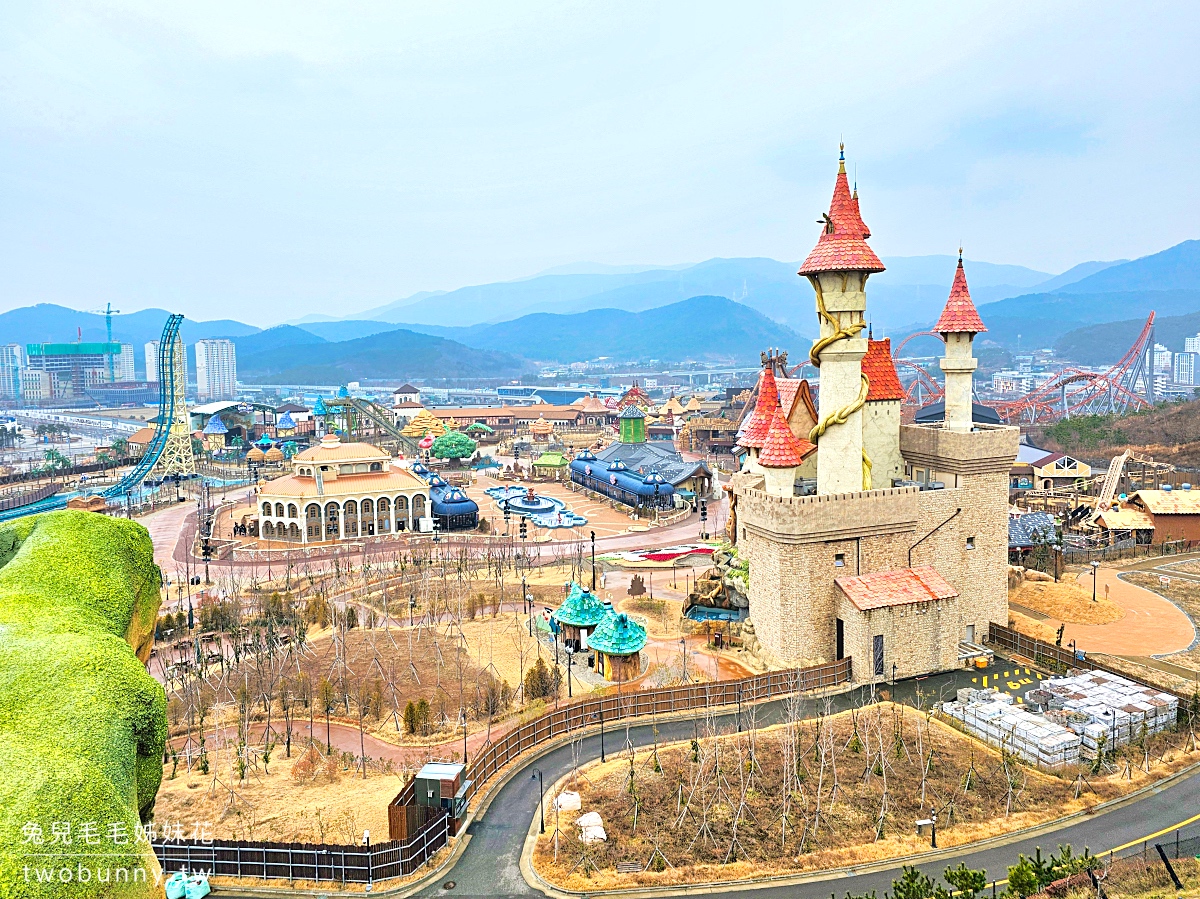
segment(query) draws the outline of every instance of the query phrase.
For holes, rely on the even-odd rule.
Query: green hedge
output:
[[[149,822],[162,774],[162,756],[166,738],[166,702],[162,687],[148,675],[134,648],[147,658],[159,603],[159,576],[148,533],[141,525],[84,512],[64,510],[0,525],[0,897],[143,897],[157,894],[157,865],[146,843],[137,839],[139,823]],[[145,872],[148,883],[101,883],[101,877],[121,878],[120,870]],[[71,843],[54,842],[54,826],[69,827]],[[52,882],[38,882],[38,873],[53,870]],[[35,841],[32,826],[40,827],[43,843]]]

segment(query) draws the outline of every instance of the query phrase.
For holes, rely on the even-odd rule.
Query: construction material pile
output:
[[[1156,690],[1115,674],[1099,671],[1092,671],[1071,676],[1050,678],[1040,682],[1039,687],[1050,694],[1048,717],[1059,711],[1054,717],[1071,721],[1068,725],[1082,737],[1082,751],[1085,757],[1094,757],[1102,742],[1106,749],[1128,744],[1172,727],[1177,721],[1178,700],[1175,696]]]
[[[1081,737],[1059,724],[1014,705],[1012,696],[992,690],[959,689],[956,701],[943,703],[941,709],[944,714],[960,723],[967,732],[992,745],[1009,751],[1028,763],[1047,769],[1056,769],[1080,762]]]
[[[994,746],[1000,747],[1039,767],[1054,769],[1094,758],[1102,745],[1106,750],[1134,742],[1172,727],[1177,720],[1178,698],[1106,671],[1091,671],[1070,676],[1045,679],[1026,694],[1027,707],[1017,707],[1012,696],[992,689],[959,689],[955,701],[942,703],[941,713],[958,722],[969,733]]]

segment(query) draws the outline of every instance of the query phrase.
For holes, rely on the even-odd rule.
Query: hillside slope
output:
[[[1200,290],[1200,240],[1188,240],[1163,251],[1110,267],[1061,288],[1061,292],[1074,293],[1108,293],[1122,291],[1157,290]]]
[[[347,341],[309,343],[280,346],[245,355],[239,353],[238,366],[239,380],[249,382],[327,384],[338,384],[353,380],[509,378],[521,376],[530,370],[530,365],[512,354],[473,349],[452,340],[400,329]]]
[[[1058,339],[1055,344],[1055,352],[1062,357],[1086,365],[1100,365],[1111,364],[1119,360],[1134,342],[1144,326],[1145,318],[1138,318],[1090,326],[1070,331]],[[1184,338],[1200,333],[1200,311],[1185,315],[1171,316],[1155,316],[1155,342],[1162,344],[1174,352],[1182,352]]]
[[[1147,454],[1157,460],[1188,467],[1200,467],[1200,399],[1187,402],[1164,404],[1147,411],[1120,416],[1084,416],[1061,421],[1047,428],[1034,442],[1048,449],[1061,451],[1100,463],[1129,448]]]
[[[511,352],[543,362],[566,362],[608,357],[620,362],[674,362],[693,361],[724,362],[753,361],[766,346],[806,348],[809,341],[787,327],[746,306],[719,296],[697,296],[668,305],[634,313],[618,309],[603,309],[565,315],[544,313],[529,314],[513,321],[463,328],[436,328],[437,334],[480,349]]]

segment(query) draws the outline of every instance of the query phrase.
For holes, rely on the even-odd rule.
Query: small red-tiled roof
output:
[[[799,271],[800,276],[833,271],[852,271],[883,272],[885,268],[875,253],[865,242],[871,233],[862,220],[856,195],[852,197],[845,169],[843,153],[839,161],[839,169],[829,211],[825,219],[825,225],[817,244],[808,256]]]
[[[807,440],[798,438],[792,432],[784,416],[782,409],[777,407],[769,428],[767,437],[759,452],[758,459],[759,464],[767,468],[794,468],[800,465],[806,457],[816,449],[815,445]]]
[[[987,331],[970,297],[961,255],[961,250],[951,292],[947,302],[933,331],[937,333],[979,333]]]
[[[857,608],[863,611],[891,606],[913,604],[955,598],[960,594],[930,565],[914,568],[906,568],[857,576],[836,578],[835,583]]]
[[[880,340],[869,339],[867,352],[861,363],[862,371],[869,379],[869,389],[867,401],[904,400],[905,393],[898,376],[892,356],[890,338],[885,338]]]
[[[766,441],[775,412],[780,407],[778,391],[773,371],[769,368],[764,368],[760,374],[756,407],[746,425],[738,442],[739,446],[761,448]]]

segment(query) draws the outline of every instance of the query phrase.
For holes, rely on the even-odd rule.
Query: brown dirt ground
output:
[[[229,746],[209,752],[211,774],[180,769],[171,780],[169,763],[154,806],[156,822],[183,822],[188,833],[194,824],[208,824],[213,838],[294,842],[359,843],[364,829],[384,839],[388,831],[387,806],[404,784],[398,768],[391,774],[369,769],[365,781],[356,770],[343,771],[336,758],[333,763],[338,775],[332,779],[324,775],[312,782],[299,782],[292,777],[292,769],[302,756],[301,747],[293,746],[293,759],[286,759],[280,748],[265,773],[260,763],[239,785],[234,765],[234,747]]]
[[[1040,621],[1035,620],[1019,612],[1009,609],[1009,626],[1013,629],[1028,636],[1048,642],[1053,643],[1056,637],[1055,629]]]
[[[1172,578],[1169,586],[1163,587],[1159,581],[1160,574],[1156,573],[1133,571],[1123,575],[1124,580],[1165,597],[1173,602],[1183,610],[1194,623],[1200,623],[1200,584],[1178,578]],[[1191,669],[1200,669],[1200,647],[1193,648],[1165,657],[1169,662]]]
[[[1026,581],[1008,595],[1011,601],[1047,615],[1061,622],[1095,625],[1107,624],[1120,619],[1124,614],[1124,609],[1101,595],[1093,603],[1090,591],[1082,589],[1074,579],[1058,582]]]
[[[582,812],[599,811],[609,838],[584,850],[573,822],[580,812],[563,813],[556,823],[551,804],[545,836],[539,839],[533,862],[540,875],[562,888],[590,890],[694,882],[717,882],[864,863],[926,850],[929,837],[912,834],[912,822],[929,812],[920,802],[921,755],[916,743],[921,728],[924,753],[934,752],[927,787],[929,802],[939,807],[939,845],[952,846],[1020,829],[1096,805],[1196,760],[1200,753],[1183,754],[1181,734],[1161,735],[1151,748],[1149,775],[1137,767],[1140,753],[1129,771],[1089,777],[1090,786],[1076,799],[1073,771],[1053,776],[1019,764],[1012,769],[1021,795],[1006,817],[1007,781],[996,752],[936,720],[930,721],[911,710],[884,704],[857,712],[857,729],[868,749],[851,749],[855,723],[849,712],[826,719],[826,742],[835,745],[840,787],[836,799],[831,798],[831,767],[822,772],[816,746],[816,722],[805,721],[795,727],[795,757],[803,780],[792,788],[793,802],[787,841],[781,844],[784,787],[780,762],[790,751],[788,726],[703,740],[700,781],[708,784],[708,837],[701,832],[700,791],[687,802],[699,766],[688,742],[658,748],[660,772],[655,772],[652,749],[583,768],[575,785],[582,797]],[[648,863],[656,845],[674,867],[637,874],[615,874],[617,862]],[[754,777],[745,795],[746,811],[737,830],[738,847],[729,863],[724,863],[734,837],[733,821],[744,777]],[[889,799],[881,840],[873,839],[885,785]],[[639,799],[637,826],[633,827],[634,802],[629,790],[632,757],[634,788]],[[811,827],[819,783],[822,819],[814,833]],[[963,790],[964,776],[973,765],[977,775],[973,789]],[[557,862],[555,858],[555,825],[559,828]],[[719,753],[720,780],[713,774]]]

